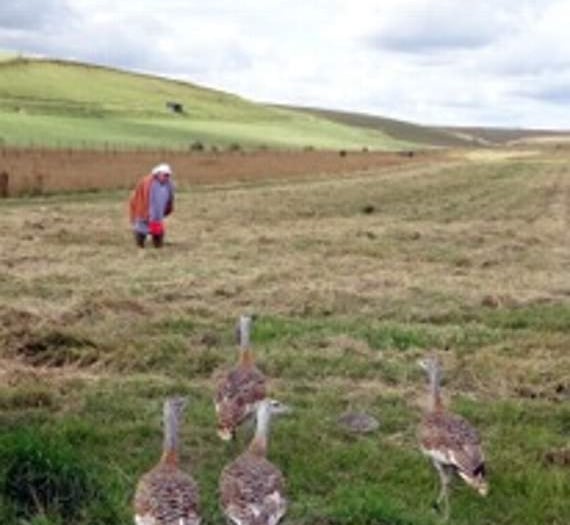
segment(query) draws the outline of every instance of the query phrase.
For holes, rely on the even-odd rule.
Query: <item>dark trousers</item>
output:
[[[135,232],[134,234],[136,245],[140,248],[144,248],[147,235],[137,232]],[[164,235],[152,235],[152,240],[154,248],[161,248],[164,243]]]

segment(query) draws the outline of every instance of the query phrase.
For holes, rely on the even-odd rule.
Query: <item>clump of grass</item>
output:
[[[44,385],[25,384],[24,385],[9,389],[0,388],[0,410],[18,410],[34,408],[52,408],[57,405],[57,401],[55,393]]]
[[[17,518],[23,518],[35,523],[73,524],[81,522],[85,516],[91,514],[90,523],[109,523],[118,516],[103,493],[103,486],[97,478],[97,473],[76,451],[64,438],[55,434],[48,435],[41,433],[24,430],[13,434],[6,440],[0,444],[0,459],[2,467],[2,479],[0,485],[0,494],[10,512]]]
[[[76,336],[61,330],[52,330],[32,337],[22,343],[17,349],[17,354],[21,357],[28,363],[35,366],[44,366],[61,367],[65,365],[74,363],[84,365],[93,364],[98,358],[98,354],[96,346],[92,341],[86,338]]]
[[[481,314],[482,321],[488,325],[504,329],[520,330],[523,329],[531,329],[539,331],[549,331],[570,332],[570,306],[563,304],[552,304],[550,305],[531,305],[526,307],[514,309],[499,309]]]

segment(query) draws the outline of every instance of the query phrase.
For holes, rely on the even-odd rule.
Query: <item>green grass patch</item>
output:
[[[409,143],[392,138],[378,130],[355,127],[302,113],[255,104],[233,95],[203,88],[187,83],[86,65],[43,60],[19,59],[0,63],[0,127],[2,131],[0,142],[7,145],[26,145],[90,147],[102,147],[109,144],[125,147],[160,147],[189,149],[193,143],[199,142],[206,146],[251,147],[301,148],[309,146],[326,149],[381,149],[394,150],[410,147]],[[183,104],[185,111],[181,114],[173,114],[165,107],[168,100]]]
[[[407,323],[391,321],[374,321],[358,322],[352,319],[332,319],[328,317],[323,319],[293,318],[269,318],[265,317],[256,322],[253,339],[256,343],[269,345],[291,341],[308,341],[317,342],[327,336],[344,335],[364,341],[374,350],[392,349],[401,350],[434,347],[471,347],[496,341],[501,336],[497,330],[473,323],[464,325],[454,324],[440,326],[421,323]]]
[[[0,442],[0,460],[2,467],[2,478],[0,488],[2,499],[5,503],[0,512],[4,514],[3,518],[5,523],[13,523],[20,518],[56,525],[83,523],[87,519],[89,523],[102,525],[119,519],[119,514],[109,499],[109,485],[102,474],[98,474],[93,463],[89,463],[63,436],[28,430],[22,430],[4,437]]]

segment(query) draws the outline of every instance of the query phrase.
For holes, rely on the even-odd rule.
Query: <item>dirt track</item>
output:
[[[228,152],[220,153],[152,151],[121,152],[105,151],[18,149],[1,149],[0,154],[0,173],[5,172],[9,177],[8,192],[11,197],[29,193],[39,194],[61,191],[72,191],[128,188],[154,165],[160,162],[169,162],[173,167],[178,184],[215,184],[236,181],[274,179],[310,175],[352,173],[365,170],[413,163],[442,160],[443,153],[406,153],[355,152],[287,151]]]

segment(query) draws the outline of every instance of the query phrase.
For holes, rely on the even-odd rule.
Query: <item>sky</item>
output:
[[[256,101],[355,111],[407,120],[420,124],[570,129],[570,0],[121,0],[0,0],[0,49],[94,63],[177,78],[240,95]]]

